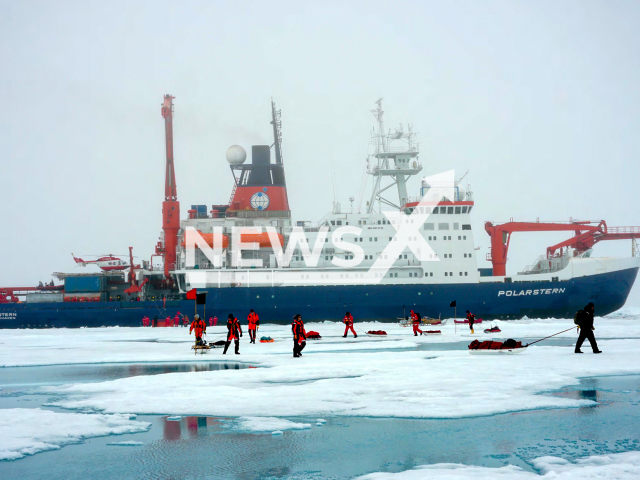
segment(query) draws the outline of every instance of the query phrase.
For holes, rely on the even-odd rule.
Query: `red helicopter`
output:
[[[80,266],[86,267],[88,265],[95,265],[104,271],[120,271],[128,269],[131,265],[127,262],[117,257],[112,254],[105,255],[100,257],[95,260],[86,261],[81,258],[77,258],[71,253],[76,263]]]

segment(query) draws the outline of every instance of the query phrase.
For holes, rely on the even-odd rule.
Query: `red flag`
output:
[[[191,300],[196,300],[197,298],[197,289],[194,288],[186,293],[186,299]]]

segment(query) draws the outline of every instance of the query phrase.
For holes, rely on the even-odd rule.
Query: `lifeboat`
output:
[[[258,233],[254,231],[241,231],[241,243],[256,243],[262,248],[272,248],[271,240],[268,233]],[[284,238],[282,234],[277,234],[281,247],[284,242]]]
[[[271,242],[268,233],[259,233],[248,230],[250,231],[241,232],[241,243],[257,243],[260,248],[271,248]],[[215,239],[217,243],[221,243],[224,250],[229,246],[229,237],[226,235],[215,233],[205,233],[198,231],[199,235],[206,241],[209,247],[213,248],[214,240]],[[285,241],[283,235],[277,234],[281,247]],[[186,242],[184,237],[181,246],[185,248]]]
[[[227,235],[216,233],[205,233],[198,231],[198,233],[207,243],[212,249],[214,245],[214,238],[216,241],[216,243],[221,244],[223,249],[227,248],[229,243],[229,239]],[[186,245],[186,241],[184,237],[183,238],[181,245],[183,248]]]

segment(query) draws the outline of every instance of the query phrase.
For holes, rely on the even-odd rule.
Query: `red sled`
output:
[[[372,330],[367,332],[368,335],[385,336],[387,335],[386,331],[379,330],[375,331]]]
[[[479,342],[478,340],[475,340],[469,344],[468,348],[470,354],[512,354],[521,353],[525,351],[528,345],[522,345],[522,342],[509,339],[504,342],[486,341]]]

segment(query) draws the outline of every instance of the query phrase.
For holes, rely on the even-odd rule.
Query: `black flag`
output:
[[[198,305],[202,305],[206,304],[206,292],[201,292],[203,293],[197,293],[196,304]]]
[[[457,306],[456,301],[452,301],[450,304],[450,308],[451,306],[452,308]]]

